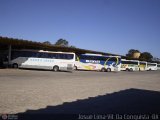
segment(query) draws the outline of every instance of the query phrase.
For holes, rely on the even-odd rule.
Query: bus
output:
[[[121,59],[121,70],[124,71],[139,71],[139,61],[137,60],[131,60]]]
[[[157,63],[155,63],[147,62],[147,70],[149,71],[153,70],[157,70]]]
[[[75,63],[75,69],[78,70],[93,70],[105,72],[105,71],[107,72],[116,71],[120,71],[120,60],[121,60],[120,56],[106,56],[99,54],[91,54],[85,53],[87,54],[82,54],[78,55]]]
[[[147,70],[147,62],[145,61],[139,61],[139,71],[143,71]]]
[[[75,58],[75,53],[63,52],[54,52],[50,51],[36,50],[13,50],[11,53],[11,60],[9,64],[14,68],[26,68],[43,69],[47,69],[55,71],[64,70],[64,71],[73,70],[74,66]]]
[[[157,70],[160,70],[160,64],[157,64]]]

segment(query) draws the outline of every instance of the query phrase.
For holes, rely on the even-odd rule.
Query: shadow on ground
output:
[[[48,116],[48,119],[52,119],[55,117],[56,119],[60,118],[69,119],[78,119],[79,115],[80,114],[84,115],[83,114],[87,115],[92,114],[92,115],[97,114],[124,114],[137,114],[135,115],[144,114],[159,114],[160,112],[160,92],[144,90],[136,89],[129,89],[125,90],[113,93],[86,99],[82,100],[78,100],[74,102],[67,103],[61,104],[63,105],[51,106],[47,106],[46,108],[37,110],[28,110],[24,113],[19,113],[18,115],[23,118],[32,118],[37,119],[36,117],[40,117],[38,119],[44,119]]]

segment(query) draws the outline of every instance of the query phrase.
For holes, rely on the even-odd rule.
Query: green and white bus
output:
[[[157,63],[155,63],[147,62],[147,69],[145,69],[149,71],[154,70],[154,71],[157,70]]]
[[[139,61],[137,60],[131,60],[121,59],[121,70],[124,71],[139,71]]]

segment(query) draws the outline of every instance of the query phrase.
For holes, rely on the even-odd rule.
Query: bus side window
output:
[[[58,54],[58,59],[65,59],[65,55],[63,54]]]
[[[70,60],[73,59],[74,55],[73,57],[73,54],[66,54],[65,57],[66,55],[66,59]]]
[[[43,53],[42,56],[42,58],[48,58],[48,53]]]
[[[36,52],[32,52],[31,55],[32,57],[36,57],[37,53]]]
[[[42,58],[43,57],[43,53],[39,52],[38,51],[37,56],[38,58]]]
[[[48,53],[48,58],[53,58],[51,53]]]
[[[48,57],[53,59],[57,59],[57,54],[55,53],[48,53]]]

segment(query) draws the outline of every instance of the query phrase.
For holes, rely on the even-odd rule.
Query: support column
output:
[[[8,52],[8,63],[9,67],[11,63],[11,51],[12,47],[13,46],[9,45]]]

